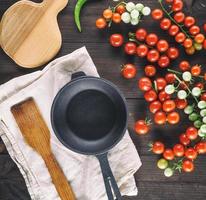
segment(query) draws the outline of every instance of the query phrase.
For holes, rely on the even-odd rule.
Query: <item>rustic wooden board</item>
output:
[[[160,127],[154,126],[150,134],[142,137],[137,137],[132,129],[136,119],[141,118],[149,112],[145,113],[147,103],[142,100],[142,93],[136,88],[137,80],[127,81],[121,78],[120,73],[120,65],[133,59],[124,55],[120,50],[114,50],[108,43],[109,34],[105,31],[101,32],[94,27],[95,19],[100,16],[103,9],[108,5],[108,1],[104,0],[95,0],[89,4],[84,8],[82,13],[85,17],[82,18],[83,33],[79,34],[74,24],[72,14],[75,2],[75,0],[70,3],[59,16],[60,28],[62,32],[63,42],[62,48],[57,56],[61,56],[71,52],[85,44],[93,59],[101,76],[113,82],[118,85],[125,95],[127,99],[130,114],[129,123],[129,129],[133,140],[140,154],[143,164],[141,168],[135,175],[139,191],[138,197],[123,198],[126,200],[179,200],[186,199],[201,200],[205,199],[206,193],[206,172],[205,168],[206,164],[206,156],[199,157],[196,162],[196,171],[192,174],[188,174],[176,175],[172,178],[168,179],[163,176],[161,171],[157,169],[156,162],[158,158],[148,151],[147,144],[153,139],[163,139],[169,146],[177,142],[177,137],[185,128],[189,122],[184,117],[180,125],[174,126],[166,126]],[[14,163],[10,159],[5,150],[0,155],[0,200],[28,200],[30,199],[24,183],[23,179]],[[1,49],[0,51],[0,83],[4,83],[14,77],[31,72],[34,70],[27,70],[18,68],[16,64],[7,57]],[[168,37],[163,31],[159,30],[158,25],[149,18],[147,20],[147,26],[151,27],[150,30],[156,32],[162,38]],[[194,64],[198,63],[206,66],[205,53],[201,53],[191,57],[186,57]],[[3,12],[17,0],[0,0],[0,16],[2,16]],[[138,79],[143,73],[143,68],[145,61],[141,59],[135,58],[135,62],[138,66]],[[203,12],[194,12],[202,25],[206,20],[206,14]],[[114,26],[110,31],[110,33],[126,31],[126,26],[119,28]],[[157,0],[142,1],[146,4],[152,7],[157,6]],[[182,52],[182,56],[179,61],[186,55]],[[174,39],[170,39],[171,43],[174,43]],[[41,0],[35,0],[37,3]]]
[[[9,8],[2,17],[0,29],[0,44],[6,53],[10,57],[19,65],[26,68],[34,68],[42,65],[49,61],[56,55],[60,48],[62,43],[61,34],[57,22],[57,15],[67,4],[69,0],[45,0],[41,3],[36,3],[29,1],[24,0],[16,3]]]

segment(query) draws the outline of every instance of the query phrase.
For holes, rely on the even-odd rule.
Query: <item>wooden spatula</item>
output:
[[[30,98],[14,106],[10,109],[27,143],[36,151],[41,155],[49,171],[53,182],[59,195],[62,200],[74,200],[75,198],[74,194],[66,178],[51,151],[50,138],[50,133],[48,128],[36,104],[32,98]]]

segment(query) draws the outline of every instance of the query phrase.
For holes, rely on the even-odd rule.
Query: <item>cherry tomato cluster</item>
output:
[[[168,34],[174,37],[177,43],[181,44],[183,45],[185,49],[187,54],[191,55],[195,53],[195,51],[200,51],[198,50],[206,49],[206,42],[205,35],[201,33],[201,31],[200,27],[196,24],[196,20],[195,18],[191,16],[187,16],[183,11],[184,4],[182,0],[176,0],[168,1],[166,0],[166,3],[170,5],[167,7],[171,9],[172,10],[168,10],[165,6],[164,7],[163,0],[159,0],[159,2],[161,6],[161,8],[155,9],[152,11],[152,18],[155,20],[160,20],[160,28],[163,30],[168,31]],[[204,29],[206,28],[205,24]]]
[[[143,58],[145,57],[151,63],[157,63],[161,68],[165,68],[169,66],[172,60],[176,59],[179,55],[179,51],[178,49],[174,47],[170,47],[169,43],[165,40],[163,39],[159,39],[157,35],[154,33],[147,33],[146,29],[140,28],[136,30],[136,33],[129,33],[129,38],[130,42],[125,43],[125,53],[131,55],[135,55],[135,54],[139,57]]]
[[[175,81],[174,75],[172,73],[168,73],[164,78],[162,77],[157,78],[152,82],[150,78],[146,77],[143,77],[139,79],[138,86],[140,90],[144,92],[144,96],[145,100],[149,103],[149,109],[152,114],[154,114],[154,122],[159,125],[163,125],[167,122],[172,125],[177,124],[180,120],[180,116],[176,109],[184,109],[187,105],[187,100],[182,100],[178,99],[174,100],[172,99],[170,94],[167,94],[164,90],[168,83],[171,83],[171,81]]]
[[[151,146],[150,144],[151,149],[154,154],[162,155],[162,157],[157,163],[158,168],[159,168],[165,171],[164,172],[165,176],[169,177],[173,175],[176,169],[177,170],[181,172],[182,169],[185,172],[193,172],[195,167],[194,166],[194,162],[199,154],[206,154],[206,141],[200,141],[194,146],[190,145],[192,144],[190,143],[198,138],[198,130],[194,127],[188,127],[185,133],[180,134],[179,139],[179,143],[174,145],[172,148],[166,148],[164,144],[162,142],[158,141],[154,142]]]

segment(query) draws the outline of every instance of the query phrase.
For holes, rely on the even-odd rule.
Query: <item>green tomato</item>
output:
[[[201,89],[198,87],[194,87],[192,90],[192,95],[196,97],[200,96],[201,94]]]
[[[200,115],[203,117],[205,117],[206,115],[206,109],[204,109],[200,111]]]
[[[131,19],[131,24],[133,25],[137,25],[139,23],[139,19],[138,18],[136,19]]]
[[[142,14],[145,16],[146,16],[150,15],[151,11],[152,10],[148,7],[144,7],[142,10]]]
[[[198,131],[198,135],[201,137],[205,137],[206,135],[205,133],[201,133],[203,132],[199,129]]]
[[[196,113],[193,113],[189,115],[189,120],[192,121],[196,121],[199,117],[200,116]]]
[[[204,121],[202,122],[206,124],[206,116],[204,117],[203,117],[202,121]]]
[[[135,7],[136,10],[141,11],[142,11],[142,10],[144,7],[145,6],[141,3],[137,3]]]
[[[184,109],[185,114],[189,114],[188,115],[192,113],[194,109],[193,106],[189,105]]]
[[[122,21],[127,24],[130,23],[131,19],[130,14],[128,12],[124,12],[121,16]]]
[[[196,120],[194,123],[194,126],[198,129],[202,126],[202,122],[200,120]]]
[[[200,127],[200,131],[204,134],[206,134],[206,124],[205,124]]]
[[[192,76],[190,72],[187,71],[183,73],[182,76],[183,80],[187,82],[190,82],[192,78]]]
[[[170,177],[173,176],[174,172],[171,168],[166,168],[164,172],[164,174],[166,177]]]
[[[162,169],[166,169],[168,166],[168,161],[162,158],[163,159],[160,159],[157,163],[158,168],[164,170]]]
[[[130,12],[134,9],[135,9],[135,4],[132,2],[128,2],[126,5],[126,9],[129,13]]]
[[[175,92],[175,88],[174,85],[167,85],[165,88],[165,92],[168,94],[173,94]]]
[[[179,99],[186,99],[187,95],[187,92],[185,90],[182,90],[178,91],[177,95]]]
[[[198,51],[202,50],[203,46],[202,44],[198,43],[194,43],[194,48]]]
[[[139,22],[138,16],[139,18],[139,11],[135,9],[136,10],[132,10],[131,14],[130,14],[132,19],[138,19],[138,22]]]
[[[203,109],[206,108],[206,101],[199,101],[198,106],[199,109]]]

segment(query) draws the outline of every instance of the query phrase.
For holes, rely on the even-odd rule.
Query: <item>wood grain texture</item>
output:
[[[57,21],[57,14],[65,7],[69,0],[45,0],[41,3],[35,3],[31,1],[23,0],[16,3],[9,8],[2,17],[0,29],[0,42],[1,46],[9,57],[10,57],[18,64],[23,67],[28,68],[32,68],[40,66],[44,64],[50,60],[56,55],[60,48],[62,43],[61,33],[60,32]]]
[[[129,130],[134,143],[140,155],[143,165],[135,175],[136,180],[139,192],[137,197],[124,197],[124,200],[204,200],[206,195],[206,172],[205,168],[206,164],[206,156],[199,157],[195,163],[196,168],[194,173],[190,174],[181,174],[176,173],[173,177],[169,179],[164,177],[163,173],[156,166],[156,162],[158,157],[149,152],[147,145],[151,140],[160,139],[170,146],[177,142],[177,136],[189,125],[189,121],[185,117],[182,122],[176,126],[153,126],[151,132],[147,136],[137,137],[133,130],[134,123],[136,119],[141,119],[150,113],[147,110],[147,104],[143,99],[143,93],[137,89],[137,80],[144,74],[143,67],[146,63],[144,59],[136,58],[125,56],[121,49],[114,49],[109,45],[108,41],[110,33],[124,33],[125,36],[128,31],[128,26],[123,25],[119,26],[114,26],[107,31],[100,31],[95,28],[95,21],[101,14],[104,8],[106,8],[112,0],[94,0],[88,3],[82,11],[82,17],[81,19],[83,31],[81,35],[76,28],[72,14],[76,0],[71,0],[66,8],[60,14],[58,19],[63,39],[62,47],[57,56],[62,56],[71,52],[85,45],[93,60],[97,68],[100,75],[116,84],[123,92],[127,100],[130,115],[129,118]],[[30,200],[24,181],[17,168],[9,157],[5,151],[0,156],[0,200]],[[14,77],[35,71],[35,70],[18,68],[16,64],[4,54],[0,48],[0,83],[4,83]],[[134,79],[130,81],[123,79],[120,74],[120,66],[127,62],[134,62],[138,68],[138,76]],[[170,43],[176,45],[174,39],[170,37],[163,31],[159,29],[159,25],[149,17],[139,26],[143,27],[147,27],[149,31],[157,33],[160,38],[165,38],[169,39]],[[201,52],[191,57],[186,57],[192,64],[201,64],[206,67],[205,52]],[[6,9],[17,1],[15,0],[0,0],[0,15],[2,16]],[[206,12],[193,12],[192,14],[198,19],[198,24],[201,25],[206,21]],[[158,7],[157,0],[134,0],[134,2],[141,2],[153,8]],[[184,50],[180,47],[181,51],[181,55],[171,66],[175,68],[180,60],[185,59],[185,55]],[[12,166],[12,170],[7,171],[8,166]],[[130,30],[134,30],[134,27],[129,27]],[[41,2],[41,0],[34,0],[37,2]],[[185,116],[181,112],[182,117]]]
[[[32,98],[31,98],[17,104],[11,108],[12,115],[13,114],[16,121],[25,140],[29,145],[31,147],[42,157],[46,165],[51,176],[52,181],[59,195],[62,200],[75,200],[75,197],[73,191],[55,158],[51,150],[50,139],[50,133],[48,128],[36,104]]]

